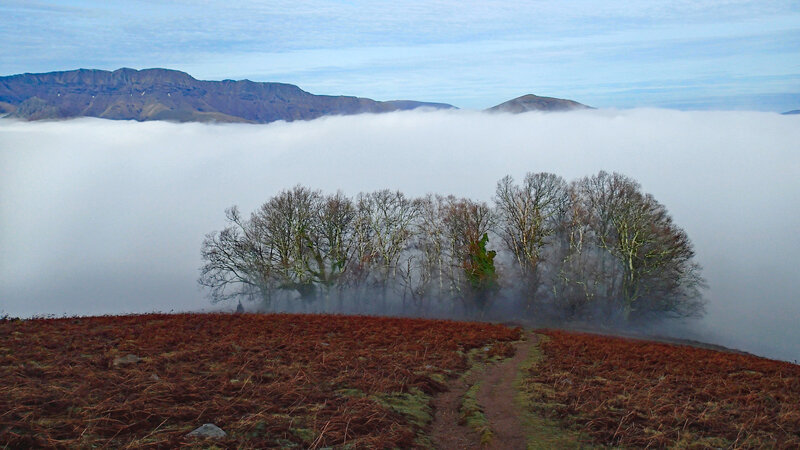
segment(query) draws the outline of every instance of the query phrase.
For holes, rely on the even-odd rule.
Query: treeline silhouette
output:
[[[550,173],[528,173],[519,185],[509,175],[498,182],[492,205],[462,197],[431,195],[411,199],[399,191],[383,190],[348,197],[339,192],[329,195],[299,185],[272,197],[246,219],[235,206],[226,210],[227,228],[207,235],[202,245],[203,264],[199,283],[208,288],[213,302],[234,298],[254,299],[264,310],[279,310],[494,318],[640,321],[646,319],[698,316],[703,313],[702,280],[689,237],[674,224],[665,207],[643,191],[637,182],[621,174],[602,172],[570,182]]]

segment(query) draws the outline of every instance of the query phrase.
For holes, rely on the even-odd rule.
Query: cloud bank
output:
[[[691,237],[708,283],[708,315],[701,321],[688,324],[681,331],[695,337],[775,358],[800,360],[800,279],[797,268],[800,264],[800,207],[800,152],[800,117],[754,112],[682,112],[662,110],[590,111],[559,114],[490,115],[472,112],[415,112],[323,118],[315,121],[261,125],[222,125],[118,122],[90,119],[46,123],[0,122],[0,312],[16,316],[198,310],[211,306],[197,285],[200,245],[205,234],[225,226],[223,209],[235,204],[248,213],[279,191],[299,183],[328,192],[340,190],[349,195],[384,188],[399,189],[412,196],[428,193],[455,194],[489,202],[499,179],[507,173],[520,180],[527,171],[550,171],[570,180],[602,170],[621,172],[637,180],[664,205]]]

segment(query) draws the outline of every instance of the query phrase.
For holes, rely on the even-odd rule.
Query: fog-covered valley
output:
[[[666,208],[694,242],[697,260],[709,285],[707,315],[701,320],[654,330],[708,341],[779,359],[800,360],[800,284],[798,280],[800,208],[799,118],[754,112],[683,112],[664,110],[603,111],[510,115],[459,111],[412,112],[325,118],[312,121],[261,125],[222,125],[121,122],[93,119],[32,123],[0,119],[0,313],[13,316],[110,314],[158,311],[191,311],[215,308],[197,284],[201,244],[206,233],[225,227],[224,209],[234,204],[247,214],[279,191],[299,184],[329,192],[342,191],[348,195],[385,188],[398,189],[413,197],[433,193],[490,201],[498,180],[506,174],[520,180],[527,172],[553,172],[569,180],[607,170],[633,177]]]

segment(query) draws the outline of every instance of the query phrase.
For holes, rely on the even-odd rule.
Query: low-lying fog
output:
[[[489,201],[500,178],[508,173],[519,181],[527,171],[550,171],[570,180],[604,169],[628,174],[663,203],[691,237],[709,285],[707,317],[680,329],[686,335],[776,358],[800,361],[800,144],[800,117],[750,112],[683,112],[660,110],[592,111],[557,114],[491,115],[474,112],[413,112],[326,118],[315,121],[264,125],[222,125],[118,122],[93,119],[40,123],[0,120],[0,313],[14,316],[95,314],[212,309],[212,305],[197,283],[201,243],[205,234],[225,226],[224,209],[236,203],[247,214],[275,193],[298,183],[329,192],[339,189],[349,195],[381,188],[399,189],[412,196],[433,192]]]

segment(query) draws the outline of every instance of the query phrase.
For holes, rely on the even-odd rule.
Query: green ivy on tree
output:
[[[465,273],[470,285],[475,292],[480,295],[484,295],[496,289],[498,277],[494,263],[496,252],[491,250],[487,252],[486,245],[488,242],[488,236],[485,232],[480,240],[469,243],[469,254],[465,266]]]

